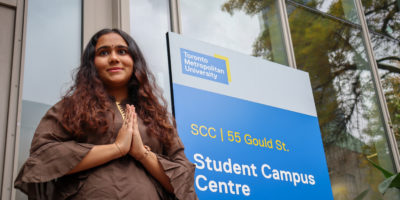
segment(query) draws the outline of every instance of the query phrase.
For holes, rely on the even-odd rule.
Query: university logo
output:
[[[215,54],[214,57],[185,49],[181,48],[180,51],[181,55],[182,73],[186,74],[217,82],[228,84],[231,82],[231,78],[228,58],[220,55]]]

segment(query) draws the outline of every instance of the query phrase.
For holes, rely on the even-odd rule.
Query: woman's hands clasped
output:
[[[163,168],[155,155],[150,151],[149,147],[145,146],[142,141],[138,126],[138,119],[137,115],[135,111],[135,107],[131,105],[127,105],[126,110],[126,116],[123,124],[119,132],[115,142],[116,147],[120,146],[121,150],[121,157],[128,153],[138,161],[141,162],[148,172],[157,180],[161,183],[161,184],[168,192],[173,193],[174,189],[171,183],[169,177],[165,173]]]
[[[127,105],[126,108],[126,113],[125,111],[126,116],[122,126],[118,133],[115,143],[114,143],[119,150],[122,156],[126,155],[128,153],[137,160],[142,158],[146,151],[141,138],[138,126],[138,122],[137,115],[135,111],[135,107],[132,105]]]
[[[144,159],[149,152],[144,146],[139,132],[137,120],[137,116],[135,112],[135,107],[127,104],[126,115],[123,124],[119,131],[115,141],[113,144],[99,145],[95,145],[79,163],[71,170],[66,174],[71,174],[92,168],[103,164],[110,161],[124,156],[129,153],[132,156],[137,160],[143,163],[145,160],[148,164],[149,159]]]

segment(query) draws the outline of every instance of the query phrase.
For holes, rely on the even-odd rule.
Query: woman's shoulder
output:
[[[40,123],[39,122],[39,126],[44,123],[46,124],[50,122],[55,122],[60,120],[63,114],[63,100],[60,100],[49,108],[48,109],[43,116]]]

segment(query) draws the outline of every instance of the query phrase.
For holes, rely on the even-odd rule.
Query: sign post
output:
[[[167,33],[173,103],[173,109],[177,124],[178,132],[185,146],[185,151],[189,160],[196,164],[195,183],[196,192],[201,199],[333,199],[315,107],[308,73],[275,63],[245,55],[181,36],[174,33]]]

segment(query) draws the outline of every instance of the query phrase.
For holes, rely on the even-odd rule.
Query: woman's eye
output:
[[[127,50],[123,49],[119,49],[121,50],[118,50],[118,53],[122,55],[127,54]]]
[[[98,55],[103,56],[110,54],[107,52],[109,51],[102,51],[98,53]]]

